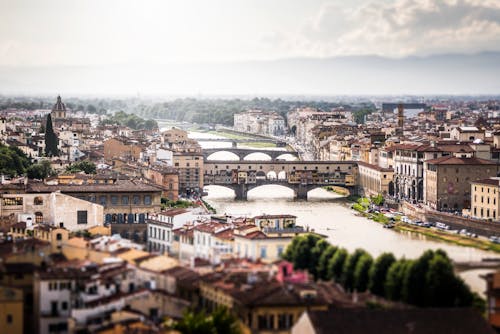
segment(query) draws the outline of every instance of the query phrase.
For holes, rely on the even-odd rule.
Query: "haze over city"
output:
[[[50,93],[55,92],[73,94],[129,94],[182,95],[241,94],[254,96],[273,94],[329,95],[350,94],[498,94],[500,71],[500,3],[496,1],[348,1],[206,1],[22,1],[1,0],[0,5],[0,71],[2,92],[13,94]]]

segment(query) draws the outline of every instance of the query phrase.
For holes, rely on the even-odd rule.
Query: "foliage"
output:
[[[365,116],[370,114],[374,111],[376,111],[373,109],[362,109],[355,111],[354,114],[353,114],[355,122],[359,124],[364,124],[365,120]]]
[[[348,251],[344,248],[342,248],[336,251],[334,255],[330,260],[328,263],[328,277],[329,277],[337,282],[340,282],[342,277],[343,268],[348,256]]]
[[[384,201],[384,197],[380,194],[376,195],[378,196],[372,196],[371,199],[372,203],[373,203],[378,206],[383,205]]]
[[[58,138],[53,129],[51,114],[50,113],[47,115],[47,119],[45,129],[45,155],[49,157],[55,156],[59,156],[58,143]]]
[[[163,208],[187,208],[191,207],[196,206],[193,202],[185,200],[182,200],[172,201],[166,198],[161,198],[162,209]]]
[[[321,256],[326,249],[330,246],[328,242],[324,239],[319,239],[314,246],[311,251],[311,254],[309,263],[308,270],[313,276],[316,280],[318,278],[318,274],[317,270]]]
[[[30,166],[27,170],[27,174],[28,178],[33,179],[39,179],[41,180],[46,178],[55,174],[55,172],[52,168],[51,166],[51,162],[48,160],[44,159],[39,162]]]
[[[386,279],[387,273],[390,267],[396,260],[392,253],[383,253],[376,259],[370,271],[370,281],[369,290],[373,293],[377,295],[385,295],[384,284]]]
[[[313,259],[313,255],[312,250],[321,237],[317,235],[308,233],[310,234],[302,235],[298,236],[293,239],[291,244],[287,248],[285,252],[283,258],[293,263],[297,269],[310,269],[312,265],[311,264],[312,261],[316,267],[318,259]]]
[[[328,264],[330,260],[334,255],[338,249],[337,247],[330,245],[323,251],[323,252],[319,258],[317,269],[317,274],[318,278],[324,280],[328,280],[332,278],[329,275]]]
[[[66,172],[73,173],[80,172],[82,171],[86,174],[95,174],[96,172],[96,165],[92,162],[87,160],[83,160],[83,161],[76,162],[72,164],[66,168]]]
[[[342,283],[345,289],[349,291],[353,291],[355,280],[354,282],[355,271],[358,260],[364,255],[368,253],[362,249],[357,248],[354,253],[349,255],[344,266],[342,274]]]
[[[212,314],[208,315],[203,311],[198,312],[186,311],[181,319],[172,326],[172,328],[184,334],[237,334],[241,333],[237,318],[230,313],[226,308],[217,308]]]
[[[24,152],[17,147],[0,144],[0,174],[11,176],[11,177],[24,174],[29,167],[30,163],[29,159]]]
[[[430,296],[425,296],[426,290],[426,275],[429,270],[429,262],[434,258],[434,252],[431,250],[427,250],[417,259],[416,259],[408,269],[404,278],[403,284],[402,297],[405,301],[413,305],[421,306],[425,306],[427,300]]]
[[[352,205],[352,209],[356,210],[357,211],[362,213],[366,211],[366,207],[362,206],[361,204],[355,203]]]
[[[361,292],[367,290],[369,283],[369,276],[370,270],[373,264],[373,259],[368,253],[364,253],[359,259],[356,264],[354,272],[354,283],[353,285],[355,290]]]
[[[102,125],[111,124],[115,124],[130,127],[131,129],[138,130],[143,129],[150,130],[157,129],[158,125],[156,121],[150,119],[146,120],[134,114],[128,114],[123,111],[119,111],[112,116],[100,122]]]
[[[385,297],[391,300],[395,300],[396,301],[401,300],[402,296],[401,291],[402,290],[405,273],[412,262],[408,260],[403,259],[393,263],[389,268],[386,279],[384,289],[385,293]]]

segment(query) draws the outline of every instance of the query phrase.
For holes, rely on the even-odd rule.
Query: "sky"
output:
[[[31,89],[38,90],[33,84],[36,73],[25,74],[26,69],[49,67],[59,68],[68,67],[114,69],[113,76],[120,66],[137,69],[167,66],[187,67],[191,64],[235,64],[303,58],[312,59],[345,56],[374,55],[396,59],[415,56],[420,57],[450,53],[471,54],[487,51],[500,51],[500,0],[378,0],[331,0],[139,0],[0,0],[0,67],[18,71],[9,73],[8,81],[22,88],[23,81]],[[123,87],[124,91],[139,91],[141,87]],[[193,87],[192,92],[206,88]],[[78,92],[79,86],[75,84],[73,90]],[[309,93],[305,84],[302,91]],[[293,91],[284,87],[284,93]]]

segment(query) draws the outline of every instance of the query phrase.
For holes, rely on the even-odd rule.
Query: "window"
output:
[[[77,213],[77,224],[87,224],[87,210],[78,210]]]
[[[34,205],[43,205],[43,199],[42,197],[38,197],[38,196],[34,198]]]
[[[144,205],[151,205],[151,196],[149,195],[145,195],[144,198]]]
[[[129,196],[122,196],[121,199],[121,204],[124,205],[128,205],[129,203]]]
[[[140,203],[140,197],[139,195],[135,195],[134,194],[133,199],[132,201],[134,205],[139,205]]]
[[[277,249],[278,256],[281,256],[283,253],[284,247],[282,246],[278,246]]]
[[[36,212],[35,215],[35,222],[38,223],[42,223],[43,221],[43,214],[40,212]]]
[[[65,301],[61,303],[61,309],[63,310],[67,310],[68,308],[68,303]]]
[[[61,233],[57,233],[56,238],[56,240],[60,241],[61,239],[62,241],[62,234]]]
[[[118,203],[118,196],[114,195],[112,195],[111,198],[111,204],[113,205],[117,205]]]
[[[13,322],[13,318],[11,314],[7,314],[6,319],[7,324],[11,324]]]
[[[16,197],[12,198],[8,197],[7,198],[3,198],[3,204],[6,206],[11,206],[23,205],[23,198],[21,197]]]
[[[260,256],[262,259],[266,258],[267,254],[267,247],[263,246],[263,248],[262,246],[260,252]]]
[[[100,205],[106,206],[107,202],[107,197],[105,196],[101,196],[100,195],[99,200]]]

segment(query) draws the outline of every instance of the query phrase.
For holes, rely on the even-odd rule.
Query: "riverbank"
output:
[[[400,233],[407,232],[423,235],[430,238],[441,241],[460,246],[470,247],[487,251],[492,251],[496,253],[500,253],[500,244],[493,243],[486,239],[474,238],[435,229],[431,228],[408,224],[400,221],[401,216],[395,214],[393,217],[389,217],[381,213],[372,213],[367,211],[370,201],[368,198],[359,198],[347,197],[346,200],[351,210],[356,211],[358,215],[369,219],[382,225],[391,224],[393,225],[392,229]]]

